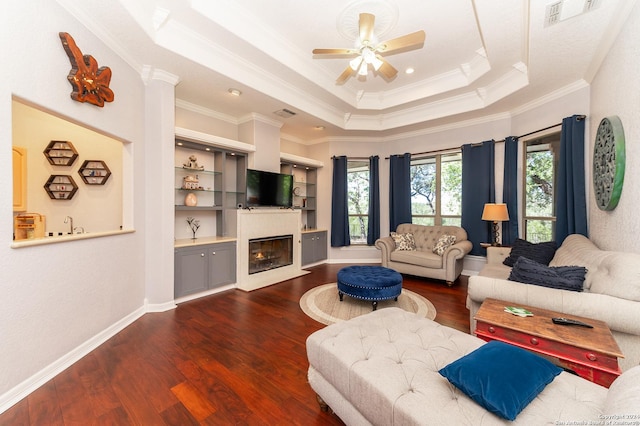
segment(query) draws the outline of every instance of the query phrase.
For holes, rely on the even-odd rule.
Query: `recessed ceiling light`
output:
[[[227,90],[231,95],[235,96],[239,96],[243,93],[240,90],[232,88],[231,88]]]
[[[325,126],[319,125],[317,126],[315,126],[314,129],[320,131],[325,129]]]
[[[414,71],[414,68],[410,67],[406,69],[405,72],[406,74],[410,74],[414,73],[415,69]]]

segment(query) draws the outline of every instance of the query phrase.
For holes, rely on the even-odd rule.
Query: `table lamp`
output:
[[[509,216],[506,204],[502,203],[485,203],[484,208],[482,216],[482,220],[489,221],[493,221],[493,226],[492,230],[493,236],[492,246],[499,246],[498,240],[499,234],[498,222],[509,221]]]

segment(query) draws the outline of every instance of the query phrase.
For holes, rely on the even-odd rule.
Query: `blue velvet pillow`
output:
[[[579,292],[583,291],[583,285],[587,271],[586,267],[576,266],[566,266],[550,267],[521,256],[516,262],[513,267],[508,278],[509,280],[552,288]]]
[[[439,373],[469,397],[489,411],[505,419],[512,420],[563,370],[540,356],[520,348],[498,341],[490,341],[476,350],[442,368]]]

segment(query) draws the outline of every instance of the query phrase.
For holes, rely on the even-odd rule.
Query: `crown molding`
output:
[[[404,86],[398,89],[379,92],[365,92],[361,91],[356,94],[355,101],[357,109],[382,110],[424,99],[468,86],[476,80],[491,70],[491,65],[487,59],[484,48],[479,48],[472,59],[467,63],[458,65],[459,67],[413,84]]]
[[[181,99],[176,98],[175,105],[176,103],[176,107],[182,109],[206,116],[235,125],[239,124],[238,120],[236,117],[213,110]]]
[[[175,127],[175,137],[189,141],[203,143],[209,145],[233,150],[247,153],[256,152],[256,146],[242,142],[193,130],[180,127]]]
[[[238,124],[243,124],[249,122],[255,121],[270,125],[279,129],[283,126],[284,123],[278,120],[273,119],[257,113],[251,113],[246,115],[239,118],[238,120]]]

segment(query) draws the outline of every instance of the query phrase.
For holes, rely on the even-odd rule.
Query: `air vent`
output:
[[[286,109],[280,109],[282,110],[274,111],[274,114],[284,118],[288,118],[292,117],[296,115],[296,113],[290,110]]]
[[[560,22],[560,16],[562,8],[562,0],[554,3],[547,5],[546,9],[545,18],[545,26],[549,26]]]
[[[546,6],[544,27],[550,26],[595,9],[599,6],[601,0],[560,0],[549,4]]]

